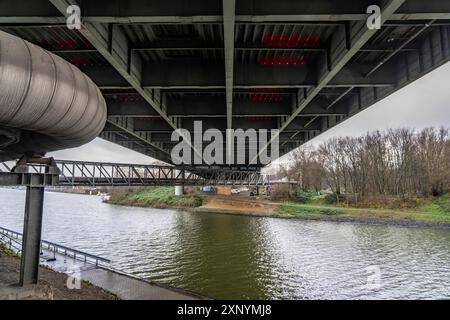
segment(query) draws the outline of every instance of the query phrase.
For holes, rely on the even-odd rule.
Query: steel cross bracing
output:
[[[204,130],[214,128],[223,132],[227,129],[280,129],[279,136],[271,136],[272,141],[280,140],[280,156],[299,146],[416,80],[450,60],[450,0],[276,0],[212,0],[92,1],[70,0],[21,0],[18,6],[14,0],[1,0],[0,5],[0,29],[47,49],[77,66],[99,86],[108,104],[108,123],[99,137],[170,164],[170,153],[177,141],[171,141],[171,133],[176,128],[187,129],[192,135],[195,121],[202,121]],[[67,6],[78,4],[81,8],[83,29],[70,31],[66,26]],[[380,6],[383,19],[380,30],[366,29],[367,7],[375,4]],[[243,145],[233,149],[248,153],[251,146]],[[269,147],[269,143],[257,147],[258,155]],[[258,162],[255,167],[265,165]]]
[[[21,185],[31,183],[35,185],[56,186],[136,186],[191,185],[265,185],[270,183],[270,176],[256,171],[249,171],[218,168],[180,167],[169,166],[111,163],[91,162],[60,160],[54,160],[55,165],[58,169],[58,173],[45,173],[48,168],[47,163],[27,163],[28,172],[17,172],[5,163],[0,163],[0,185]]]

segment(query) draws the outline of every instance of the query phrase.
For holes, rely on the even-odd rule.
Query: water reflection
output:
[[[176,258],[178,272],[183,275],[178,283],[185,288],[197,287],[197,292],[219,298],[233,298],[237,297],[250,298],[268,298],[269,287],[275,284],[272,278],[277,256],[276,252],[271,252],[273,239],[268,230],[266,220],[256,219],[249,220],[245,217],[237,217],[224,215],[192,214],[184,212],[177,215],[176,224],[178,232],[177,236],[178,254]]]
[[[46,193],[43,238],[112,259],[114,267],[150,279],[164,282],[215,298],[292,299],[312,298],[325,299],[410,298],[450,298],[450,234],[449,230],[401,228],[397,227],[260,218],[211,214],[197,214],[167,210],[121,207],[104,204],[96,197],[51,193]],[[0,225],[17,230],[22,228],[24,191],[0,189]],[[377,289],[368,289],[366,268],[370,266],[377,266],[381,272],[381,287]]]

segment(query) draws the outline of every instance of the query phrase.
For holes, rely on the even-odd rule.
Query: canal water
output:
[[[112,259],[113,267],[151,280],[163,282],[210,297],[229,299],[387,299],[450,298],[450,230],[409,228],[345,223],[322,222],[236,216],[117,206],[102,203],[100,197],[46,192],[43,232],[44,239]],[[21,190],[0,189],[0,225],[21,232],[25,192]]]

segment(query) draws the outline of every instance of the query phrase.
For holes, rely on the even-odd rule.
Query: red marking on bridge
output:
[[[79,67],[91,65],[94,65],[93,61],[89,59],[77,58],[71,58],[67,59],[67,61],[76,66]]]
[[[306,63],[306,59],[304,55],[296,55],[290,56],[275,55],[273,56],[262,56],[258,58],[258,64],[269,67],[300,67],[305,65]]]
[[[316,35],[301,35],[295,34],[291,35],[279,34],[264,34],[262,42],[265,46],[270,47],[274,47],[297,48],[317,48],[319,45],[320,37]]]
[[[71,38],[57,38],[59,39],[51,40],[45,40],[40,43],[40,46],[49,50],[54,50],[65,49],[69,50],[74,49],[84,49],[88,50],[90,49],[94,49],[93,45],[86,39],[84,38],[79,40],[75,40]]]
[[[106,96],[107,99],[117,101],[124,102],[141,101],[145,100],[141,96],[137,94],[127,95],[123,95],[117,94],[119,95],[110,95]]]
[[[250,100],[254,102],[279,102],[284,101],[284,95],[276,94],[250,94]]]
[[[61,49],[74,49],[78,47],[77,43],[72,39],[70,38],[62,38],[55,40],[56,46],[60,48]]]

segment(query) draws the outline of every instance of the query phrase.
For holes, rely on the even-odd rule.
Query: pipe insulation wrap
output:
[[[98,87],[82,72],[77,68],[61,58],[41,48],[15,36],[0,31],[0,127],[14,128],[21,130],[20,141],[13,142],[9,146],[2,145],[0,152],[0,159],[13,158],[28,153],[43,153],[55,150],[80,146],[94,139],[103,130],[106,120],[107,109],[105,101]]]

